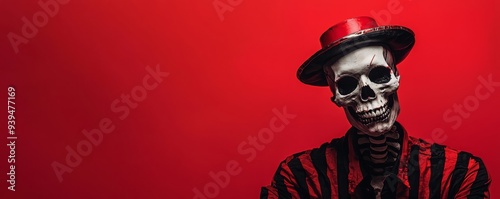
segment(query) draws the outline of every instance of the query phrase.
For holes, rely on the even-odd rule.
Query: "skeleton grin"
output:
[[[388,97],[388,102],[381,106],[380,107],[365,111],[356,112],[352,107],[348,107],[348,109],[350,113],[355,119],[359,121],[364,125],[368,125],[373,123],[382,122],[388,120],[389,117],[391,112],[392,107],[394,103],[393,97],[392,95]]]

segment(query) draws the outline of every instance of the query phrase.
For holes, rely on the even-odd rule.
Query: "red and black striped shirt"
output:
[[[489,192],[488,188],[491,180],[482,160],[466,152],[452,149],[442,145],[428,143],[420,139],[409,137],[400,124],[394,124],[402,131],[402,150],[398,158],[398,164],[393,173],[393,178],[388,177],[384,184],[383,198],[428,198],[432,199],[449,198],[489,198]],[[325,143],[321,147],[295,154],[285,159],[278,168],[270,185],[262,188],[260,195],[261,199],[288,198],[314,198],[333,199],[338,198],[342,199],[349,198],[375,198],[369,192],[368,188],[360,188],[369,174],[364,171],[362,164],[355,150],[356,145],[353,141],[356,129],[352,128],[344,136],[333,140],[329,143]]]

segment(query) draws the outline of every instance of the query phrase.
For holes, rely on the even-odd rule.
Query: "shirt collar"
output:
[[[349,193],[352,194],[354,193],[359,183],[363,180],[363,176],[359,159],[358,155],[355,150],[354,147],[353,137],[357,130],[353,126],[346,134],[345,138],[347,139],[348,147],[349,147],[348,152],[349,171],[348,175],[349,189]],[[402,144],[401,149],[401,154],[399,157],[399,167],[397,171],[398,183],[402,183],[404,185],[408,188],[410,187],[408,179],[408,162],[409,154],[408,139],[408,135],[405,129],[397,122],[393,125],[395,125],[398,131],[402,132],[403,136]]]

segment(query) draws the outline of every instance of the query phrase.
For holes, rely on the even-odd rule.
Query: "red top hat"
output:
[[[301,65],[297,72],[297,76],[300,81],[306,84],[317,86],[328,86],[323,66],[328,63],[332,63],[341,57],[358,48],[371,45],[381,45],[387,47],[392,53],[396,64],[400,63],[408,54],[414,45],[415,39],[413,31],[405,27],[399,26],[378,26],[375,20],[370,17],[357,17],[348,19],[333,26],[323,33],[320,39],[322,49],[317,52],[313,55]]]

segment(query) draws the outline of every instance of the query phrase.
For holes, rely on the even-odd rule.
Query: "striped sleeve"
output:
[[[263,187],[260,195],[261,199],[288,198],[306,199],[313,198],[318,198],[327,199],[336,198],[337,194],[337,180],[335,168],[336,164],[336,152],[329,146],[335,146],[339,139],[335,139],[330,143],[325,143],[319,148],[301,152],[289,157],[281,163],[273,178],[271,185]]]
[[[262,187],[260,195],[260,199],[283,199],[300,198],[298,197],[303,194],[296,190],[299,187],[297,182],[294,178],[293,174],[290,168],[287,163],[288,161],[284,160],[280,165],[274,175],[271,185]]]
[[[477,157],[471,156],[468,163],[468,167],[467,171],[459,188],[455,198],[460,199],[485,199],[489,198],[489,186],[491,182],[491,179],[482,160]]]
[[[441,195],[441,187],[442,181],[444,174],[444,172],[448,172],[450,171],[445,171],[445,162],[450,153],[445,153],[445,146],[436,144],[431,145],[431,156],[430,160],[431,164],[431,169],[429,181],[429,190],[430,198],[433,199],[438,199],[442,198]]]

